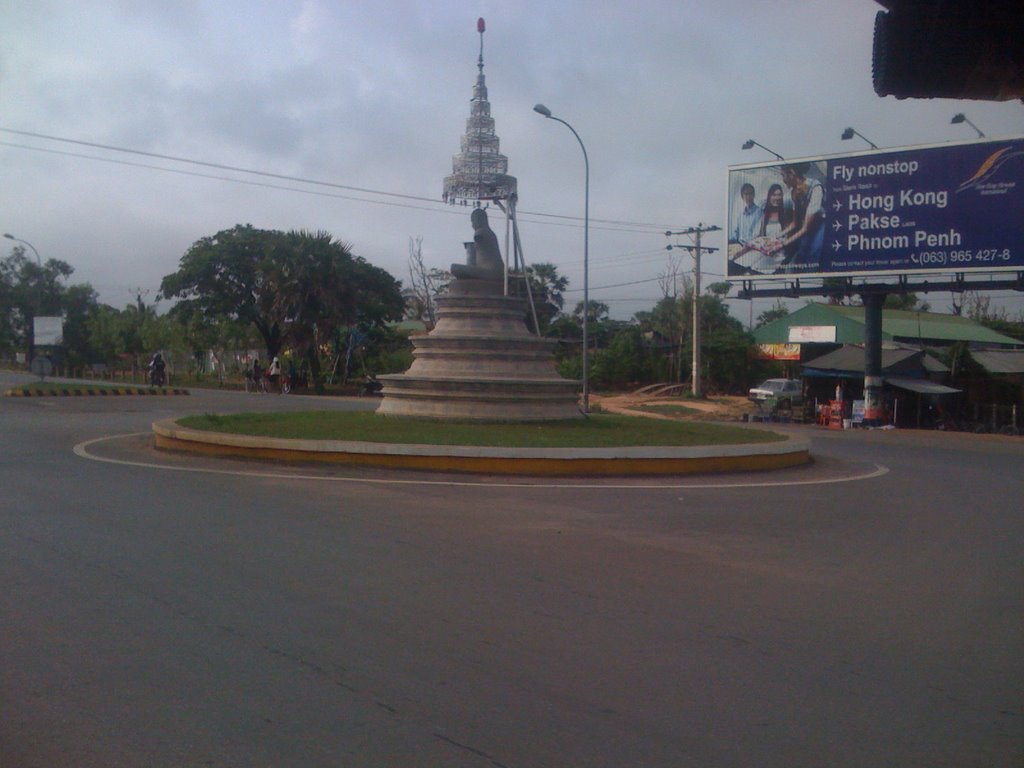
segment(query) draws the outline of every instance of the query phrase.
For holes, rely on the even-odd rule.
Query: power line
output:
[[[591,259],[591,269],[596,262],[599,267],[614,267],[626,263],[632,264],[651,261],[662,258],[664,250],[660,248],[647,251],[634,252],[626,254],[619,254]]]
[[[0,127],[0,131],[18,135],[118,152],[218,169],[255,175],[282,180],[360,192],[421,201],[436,202],[430,198],[382,191],[293,176],[194,159],[98,143]]]
[[[101,157],[62,150],[18,144],[0,140],[0,145],[14,148],[145,169],[212,180],[328,198],[349,200],[377,205],[441,213],[449,215],[462,215],[461,209],[427,198],[420,199],[435,203],[433,207],[377,200],[361,197],[255,181],[143,163]],[[548,221],[539,221],[527,218],[527,222],[550,226],[582,228],[582,219],[577,224]],[[592,228],[604,231],[636,233],[637,230],[598,226]]]
[[[299,188],[203,173],[110,158],[105,158],[60,150],[22,145],[0,141],[0,146],[5,146],[102,162],[165,172],[175,174],[228,182],[257,187],[337,199],[343,199],[389,206],[448,213],[459,213],[454,210],[449,211],[446,206],[437,209],[359,197]]]
[[[269,178],[362,193],[430,203],[447,207],[444,203],[433,198],[379,190],[265,171],[171,155],[33,132],[0,127],[1,132],[50,141],[65,143],[163,160],[201,166],[214,169],[254,175]],[[663,230],[669,225],[591,218],[590,222],[630,228],[650,229],[652,234]],[[520,214],[582,223],[581,217],[521,210]],[[4,143],[8,146],[24,149],[46,151],[58,154],[67,154],[88,159],[111,162],[107,159],[93,156],[65,153],[28,146]],[[173,172],[177,171],[157,166],[144,166],[152,169]],[[220,180],[247,183],[236,179],[215,177]],[[617,231],[633,231],[633,229],[623,229]],[[361,198],[349,198],[369,202]]]
[[[660,277],[653,278],[635,281],[613,284],[602,286],[591,287],[590,290],[598,290],[636,285],[660,281]],[[580,292],[584,289],[567,289],[562,293],[571,293]]]

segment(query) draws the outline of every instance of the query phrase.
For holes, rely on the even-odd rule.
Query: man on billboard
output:
[[[730,243],[746,244],[760,233],[762,221],[762,208],[755,201],[755,187],[749,183],[744,183],[741,188],[740,195],[743,202],[743,207],[740,212],[733,230],[730,234]]]
[[[808,265],[819,265],[825,233],[824,222],[825,214],[824,188],[820,180],[807,176],[811,164],[805,162],[786,165],[781,168],[782,181],[790,191],[793,208],[793,222],[789,233],[773,246],[772,251],[784,250],[788,253],[783,269],[797,267],[796,271],[805,271]]]

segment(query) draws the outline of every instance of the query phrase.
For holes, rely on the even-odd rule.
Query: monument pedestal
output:
[[[577,402],[578,381],[560,378],[555,368],[553,356],[554,341],[532,335],[525,326],[526,301],[501,295],[501,284],[484,280],[454,280],[449,295],[439,300],[439,317],[436,327],[426,336],[412,338],[414,361],[406,373],[379,376],[384,397],[376,413],[391,416],[483,421],[541,421],[582,418]]]

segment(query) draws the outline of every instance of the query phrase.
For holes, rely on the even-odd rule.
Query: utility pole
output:
[[[707,226],[700,222],[696,227],[690,227],[679,232],[666,231],[666,236],[681,235],[690,235],[694,241],[693,245],[683,244],[668,245],[666,249],[681,248],[688,250],[694,257],[694,292],[692,304],[692,336],[693,334],[691,389],[692,397],[702,397],[701,377],[700,368],[701,364],[700,347],[701,343],[700,328],[700,312],[699,303],[701,287],[701,256],[702,250],[711,253],[719,249],[710,247],[701,247],[701,235],[705,232],[719,231],[721,227],[713,225]]]

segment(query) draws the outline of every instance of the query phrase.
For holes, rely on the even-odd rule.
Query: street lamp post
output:
[[[780,160],[785,160],[785,158],[772,150],[752,139],[749,139],[740,147],[744,150],[748,150],[756,146],[757,146],[773,155]]]
[[[34,315],[26,330],[29,339],[28,352],[28,364],[31,366],[34,355],[34,325],[35,315]],[[4,233],[3,237],[10,240],[24,244],[30,248],[36,257],[38,265],[42,271],[42,263],[41,258],[37,250],[32,244],[25,240],[16,237],[9,233]],[[42,289],[40,286],[36,301],[36,315],[42,312]],[[39,279],[42,280],[42,272]]]
[[[985,134],[962,113],[956,113],[951,120],[951,124],[967,123],[969,125],[977,132],[979,138],[985,138]]]
[[[22,243],[30,248],[36,256],[38,265],[42,268],[42,262],[39,253],[33,245],[27,241],[16,237],[9,233],[4,233],[3,237],[10,240]]]
[[[549,119],[554,120],[564,125],[573,133],[581,148],[585,165],[585,202],[584,235],[583,290],[584,294],[582,331],[583,337],[582,360],[583,414],[589,414],[588,336],[589,292],[588,248],[589,240],[589,161],[585,146],[576,130],[566,121],[554,116],[548,108],[542,104],[534,105],[534,111]]]
[[[851,127],[847,127],[841,135],[841,140],[847,140],[852,139],[855,135],[860,137],[874,149],[879,149],[879,147],[869,139]]]

